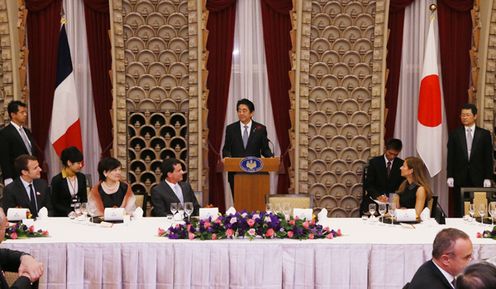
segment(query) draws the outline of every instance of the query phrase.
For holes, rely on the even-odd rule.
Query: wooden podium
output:
[[[248,173],[243,170],[240,163],[246,158],[224,158],[224,171],[236,173],[234,177],[234,205],[237,211],[245,209],[248,211],[253,211],[257,210],[261,211],[265,210],[265,197],[270,191],[270,179],[269,172],[275,172],[279,171],[280,159],[279,157],[275,157],[271,158],[258,158],[262,163],[262,168],[256,172],[252,173]]]

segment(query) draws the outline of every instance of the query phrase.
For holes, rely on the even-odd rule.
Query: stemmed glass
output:
[[[74,211],[76,215],[76,217],[79,217],[81,214],[81,203],[77,202],[74,205]]]
[[[373,219],[375,216],[374,215],[376,211],[376,204],[374,203],[370,203],[368,209],[369,207],[370,219],[370,220],[374,220]]]
[[[469,213],[471,218],[470,221],[473,221],[474,219],[475,209],[475,205],[472,203],[470,203],[469,206]]]
[[[395,212],[396,206],[396,204],[392,202],[392,203],[389,204],[389,208],[388,212],[391,217],[391,225],[393,225]]]
[[[82,215],[85,217],[87,216],[87,203],[83,202],[82,204],[81,202],[80,210]]]
[[[177,213],[178,209],[177,205],[179,204],[176,203],[171,203],[170,206],[170,210],[174,217],[176,213]]]
[[[496,202],[490,202],[489,205],[489,209],[488,211],[491,216],[491,227],[494,227],[494,218],[496,215]]]
[[[272,212],[273,209],[271,203],[266,203],[266,213],[268,213],[268,214]]]
[[[282,204],[282,208],[283,214],[284,214],[286,219],[289,219],[290,217],[291,211],[291,207],[289,203],[286,202]]]
[[[486,211],[486,204],[484,203],[480,203],[478,207],[478,211],[480,215],[481,219],[481,223],[482,225],[484,224],[483,219],[484,216]]]
[[[177,203],[177,212],[178,212],[180,217],[182,218],[180,219],[184,219],[184,205],[181,203]]]
[[[384,203],[380,203],[379,206],[378,211],[380,215],[380,219],[382,219],[382,223],[384,223],[384,215],[386,212],[386,204]]]
[[[193,212],[193,203],[191,202],[185,202],[184,204],[184,208],[186,215],[187,213],[188,222],[190,222],[190,217]]]

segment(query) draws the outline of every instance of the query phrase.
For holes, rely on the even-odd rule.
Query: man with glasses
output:
[[[21,289],[26,288],[31,288],[32,283],[37,281],[42,276],[44,269],[43,264],[37,261],[29,254],[8,249],[0,248],[0,289],[17,288]],[[5,231],[8,225],[8,222],[3,210],[0,207],[0,242],[4,241]],[[18,272],[19,278],[9,287],[2,271],[14,272]]]
[[[468,235],[463,231],[453,228],[447,228],[439,232],[436,236],[433,244],[432,259],[423,264],[416,272],[410,284],[403,287],[410,289],[422,289],[426,288],[433,289],[453,289],[456,276],[462,272],[472,259],[472,243]]]
[[[368,206],[375,200],[383,202],[388,202],[388,195],[395,192],[397,190],[404,179],[401,175],[400,168],[403,164],[403,160],[398,156],[402,149],[402,141],[394,138],[387,141],[384,154],[371,159],[364,173],[363,193],[362,200],[360,207],[360,213],[363,214],[368,211]]]

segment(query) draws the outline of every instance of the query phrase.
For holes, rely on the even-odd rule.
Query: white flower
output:
[[[237,222],[237,218],[235,217],[234,217],[230,219],[230,223],[233,224]]]

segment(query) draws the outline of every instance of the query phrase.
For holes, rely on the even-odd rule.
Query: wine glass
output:
[[[370,203],[368,207],[369,209],[370,219],[371,221],[374,217],[374,215],[376,211],[376,205],[375,203],[371,203],[371,205]]]
[[[188,219],[188,222],[190,222],[190,217],[193,212],[194,209],[193,204],[192,202],[185,202],[184,205],[184,209]]]
[[[486,204],[484,203],[480,203],[478,206],[478,211],[480,215],[481,219],[481,223],[482,225],[484,224],[483,219],[484,216],[486,211]]]
[[[283,214],[284,214],[286,219],[289,219],[290,218],[291,208],[290,204],[286,202],[282,204],[282,208]]]
[[[384,215],[386,212],[386,204],[384,203],[380,203],[378,207],[378,211],[380,215],[380,220],[381,218],[383,223],[384,221]]]
[[[81,214],[81,203],[77,202],[74,205],[74,211],[76,215],[76,217],[80,216]]]
[[[389,204],[389,208],[388,213],[390,214],[391,218],[391,225],[393,225],[395,212],[396,208],[396,204],[392,202],[392,203]]]
[[[184,205],[181,203],[177,203],[177,211],[179,215],[181,218],[182,220],[184,217]]]
[[[496,202],[490,202],[489,204],[489,208],[488,212],[490,213],[491,217],[491,227],[494,227],[494,218],[496,215]]]
[[[267,214],[271,213],[273,209],[271,203],[269,202],[270,203],[266,203],[266,212]]]
[[[177,205],[177,203],[171,203],[170,206],[170,210],[173,216],[175,216],[175,214],[176,214],[178,210]]]
[[[473,221],[474,219],[475,209],[475,205],[472,203],[470,203],[469,206],[469,213],[471,218],[470,221]]]
[[[87,211],[87,203],[83,202],[83,204],[82,202],[80,208],[82,215],[86,217],[88,212]]]

